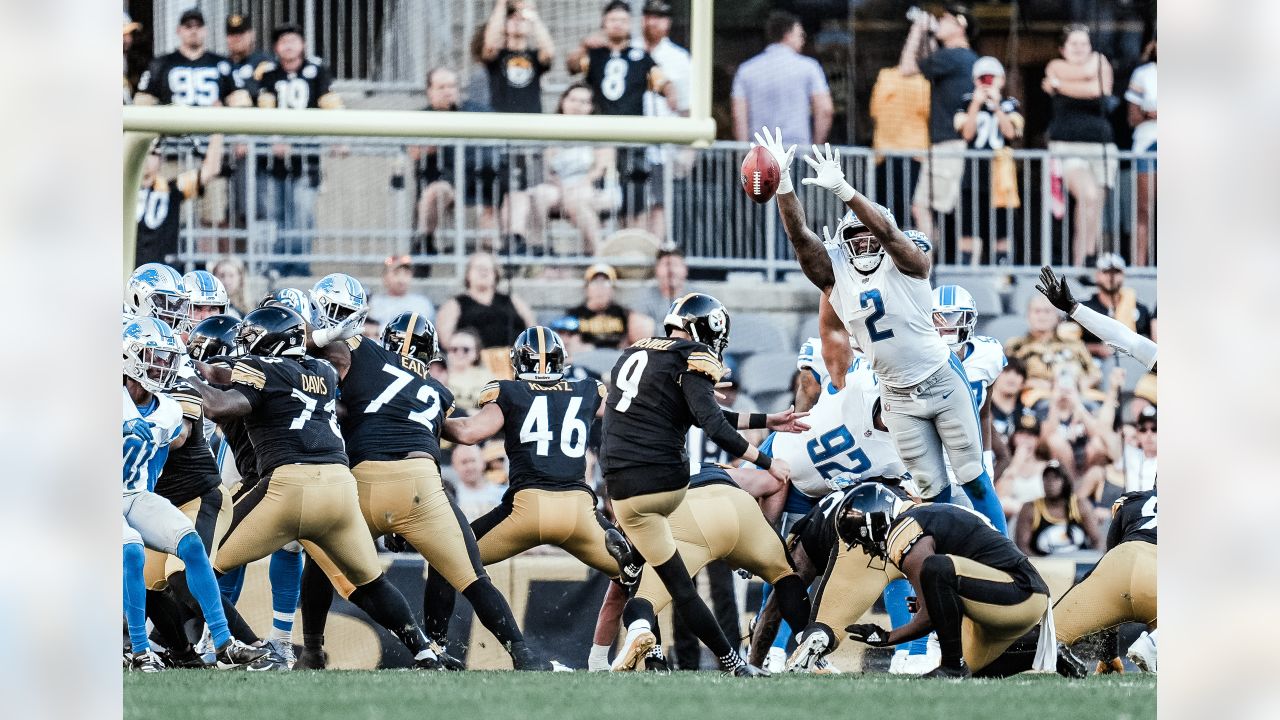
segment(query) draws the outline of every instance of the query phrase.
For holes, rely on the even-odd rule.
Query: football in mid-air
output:
[[[780,180],[780,167],[768,150],[761,146],[755,146],[748,152],[741,166],[741,181],[742,187],[750,199],[759,204],[766,203],[775,196]]]

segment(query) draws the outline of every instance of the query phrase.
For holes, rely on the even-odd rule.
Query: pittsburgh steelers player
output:
[[[1157,344],[1151,340],[1142,336],[1113,318],[1101,314],[1075,300],[1064,276],[1055,274],[1049,265],[1042,268],[1036,288],[1058,309],[1064,312],[1083,327],[1114,348],[1133,357],[1154,372],[1157,364]]]
[[[515,380],[493,380],[480,392],[480,410],[469,418],[449,418],[444,425],[444,438],[470,446],[502,432],[508,462],[509,487],[500,506],[472,522],[482,565],[491,565],[543,544],[562,548],[587,565],[616,580],[622,578],[622,567],[631,562],[631,550],[622,535],[596,510],[597,498],[585,480],[587,442],[591,424],[600,413],[605,393],[604,385],[595,379],[564,380],[566,351],[562,341],[549,327],[535,326],[522,331],[509,352]],[[439,642],[453,610],[454,594],[434,565],[429,572],[424,602],[426,627]],[[629,574],[639,574],[638,565]]]
[[[963,366],[942,341],[931,321],[931,245],[923,233],[899,230],[889,211],[860,194],[845,179],[838,152],[813,147],[814,154],[804,159],[816,173],[801,182],[829,189],[849,209],[826,244],[806,226],[804,211],[791,185],[790,166],[795,148],[784,149],[780,131],[756,135],[756,141],[773,155],[782,171],[777,198],[785,229],[805,275],[824,293],[856,345],[868,358],[879,379],[886,421],[903,460],[918,485],[936,492],[927,499],[946,502],[951,492],[946,479],[944,448],[971,503],[1002,532],[1007,532],[1004,515],[990,477],[982,465],[982,441],[977,410]]]
[[[669,591],[683,619],[700,641],[711,649],[724,672],[738,676],[768,676],[762,669],[744,663],[695,589],[674,541],[669,516],[679,508],[688,488],[689,470],[685,438],[694,423],[733,457],[743,457],[785,482],[791,471],[784,461],[772,461],[735,430],[760,427],[791,431],[808,428],[792,410],[772,415],[754,414],[745,417],[719,408],[713,387],[725,373],[721,358],[729,340],[730,318],[722,303],[707,294],[693,293],[674,301],[664,321],[667,337],[642,339],[623,351],[612,372],[613,385],[607,397],[600,456],[604,476],[617,523]],[[652,630],[657,618],[650,601],[633,597],[625,605],[622,618],[627,627],[626,641],[614,662],[614,669],[633,668],[657,642]]]

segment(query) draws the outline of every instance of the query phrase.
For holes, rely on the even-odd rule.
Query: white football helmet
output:
[[[880,241],[873,236],[864,234],[856,238],[868,228],[852,211],[848,211],[836,227],[835,238],[845,252],[846,256],[858,271],[868,274],[875,271],[882,261],[885,253]],[[892,222],[895,218],[889,209],[878,204],[874,204],[878,211]]]
[[[933,323],[940,335],[953,351],[968,341],[972,335],[977,319],[976,303],[970,293],[958,285],[943,285],[934,289],[932,315]]]
[[[318,324],[323,327],[332,327],[340,323],[349,316],[367,307],[367,294],[359,281],[345,273],[333,273],[326,276],[316,283],[312,289],[312,297],[316,305]]]
[[[196,270],[183,275],[183,281],[189,295],[190,305],[194,307],[213,307],[217,310],[213,314],[224,314],[229,303],[229,296],[222,282],[210,272],[203,270]]]
[[[123,374],[135,380],[151,393],[162,392],[171,389],[176,379],[184,350],[173,330],[163,321],[153,317],[140,317],[124,325],[122,333],[123,355]]]
[[[160,263],[147,263],[136,268],[127,282],[124,299],[125,306],[135,315],[140,317],[147,316],[159,319],[179,332],[186,332],[190,323],[189,311],[190,301],[182,276],[173,267]]]

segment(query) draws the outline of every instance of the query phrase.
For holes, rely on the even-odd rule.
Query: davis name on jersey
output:
[[[962,364],[972,387],[976,405],[980,408],[984,405],[989,387],[1003,370],[1007,363],[1002,344],[996,339],[986,336],[972,336],[961,348]]]
[[[153,488],[163,466],[169,444],[181,434],[183,426],[182,410],[177,402],[162,394],[154,394],[152,403],[149,407],[140,409],[134,403],[127,390],[123,389],[123,491],[127,493],[148,490]]]
[[[857,348],[867,355],[876,374],[883,383],[896,387],[908,387],[918,384],[947,363],[950,351],[932,323],[932,290],[927,280],[908,277],[896,268],[888,255],[870,275],[863,275],[851,265],[841,246],[827,247],[835,280],[829,299]]]

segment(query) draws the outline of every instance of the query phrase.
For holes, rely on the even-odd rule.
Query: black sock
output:
[[[780,579],[774,586],[773,591],[777,593],[778,605],[784,620],[793,628],[804,628],[808,623],[811,610],[810,602],[805,585],[798,575],[793,574]]]
[[[674,607],[701,642],[707,646],[720,661],[723,668],[730,669],[736,665],[729,660],[728,666],[726,658],[738,658],[737,654],[724,634],[711,611],[701,599],[677,550],[669,560],[652,568],[657,573],[672,596]]]
[[[931,621],[938,638],[941,651],[941,665],[958,668],[962,659],[961,625],[963,618],[963,607],[957,586],[957,578],[953,562],[945,555],[936,554],[926,558],[922,564],[921,574],[922,594]]]
[[[300,601],[299,606],[304,637],[304,647],[309,650],[318,651],[322,649],[328,613],[331,607],[334,593],[331,582],[324,572],[309,556],[305,564],[300,586]]]
[[[424,629],[431,639],[442,646],[447,644],[448,631],[456,600],[456,591],[435,568],[429,568],[423,598]]]
[[[640,598],[632,598],[625,603],[622,615],[622,621],[624,628],[629,628],[632,622],[639,620],[645,620],[649,622],[651,629],[655,629],[658,624],[654,610],[650,601]]]
[[[472,606],[480,622],[509,650],[516,643],[524,643],[524,637],[514,618],[509,605],[487,576],[481,576],[464,590],[463,594]]]
[[[178,649],[188,647],[190,643],[183,628],[183,614],[177,603],[170,594],[163,591],[146,590],[146,616],[151,620],[163,643],[167,648]]]
[[[229,631],[234,638],[246,644],[254,644],[260,640],[249,624],[243,618],[235,607],[225,595],[219,595]],[[179,571],[168,577],[169,586],[177,600],[181,602],[186,608],[198,617],[203,617],[199,604],[188,588],[185,577],[185,571]]]
[[[376,579],[355,589],[348,599],[363,610],[373,619],[397,637],[410,651],[416,657],[428,648],[427,638],[414,619],[409,606],[403,595],[386,579],[385,575],[379,575]]]

